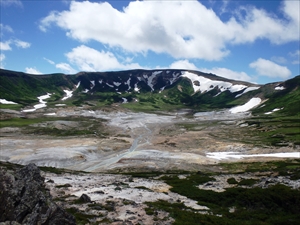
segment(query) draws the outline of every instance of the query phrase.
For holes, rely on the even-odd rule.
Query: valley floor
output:
[[[269,146],[261,142],[250,133],[256,128],[247,124],[248,114],[232,114],[225,111],[193,114],[189,111],[180,111],[172,113],[137,113],[124,110],[97,110],[62,107],[58,109],[50,109],[38,112],[25,114],[25,118],[13,118],[11,123],[17,122],[19,126],[3,126],[0,130],[1,151],[0,160],[24,165],[32,162],[40,166],[49,166],[90,172],[119,171],[148,171],[185,170],[194,171],[201,170],[202,165],[214,164],[222,162],[253,161],[261,161],[282,158],[300,158],[299,145],[287,144],[283,146]],[[29,123],[20,126],[24,121]]]
[[[169,113],[138,113],[125,110],[113,109],[93,110],[89,108],[61,108],[55,109],[43,109],[32,113],[22,114],[16,111],[1,111],[0,141],[1,145],[0,158],[0,167],[9,169],[13,167],[11,163],[25,165],[32,162],[40,167],[45,178],[45,183],[55,201],[76,217],[77,224],[145,224],[199,224],[199,220],[204,224],[287,224],[295,224],[299,221],[300,185],[299,167],[300,163],[300,148],[298,143],[281,135],[261,136],[274,131],[274,122],[269,126],[257,125],[257,120],[253,121],[248,114],[231,114],[225,111],[195,114],[188,110]],[[274,144],[269,144],[269,138]]]

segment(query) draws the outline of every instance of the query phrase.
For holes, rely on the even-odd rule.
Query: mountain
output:
[[[260,85],[223,78],[213,74],[209,74],[197,71],[187,70],[132,70],[112,72],[81,72],[73,75],[57,74],[35,75],[0,69],[0,98],[2,102],[1,107],[7,107],[3,103],[13,102],[19,104],[14,107],[25,108],[33,110],[47,106],[53,106],[60,104],[73,105],[78,106],[85,105],[100,106],[109,105],[117,103],[127,103],[122,105],[122,107],[139,110],[169,110],[183,108],[191,108],[199,111],[216,110],[237,107],[232,113],[249,110],[253,108],[255,113],[273,113],[273,110],[293,115],[299,114],[299,110],[297,106],[300,105],[300,75],[287,81]]]

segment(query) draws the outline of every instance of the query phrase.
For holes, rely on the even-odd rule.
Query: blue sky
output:
[[[279,1],[275,0],[261,1],[232,0],[182,1],[91,1],[41,0],[37,1],[1,0],[1,50],[0,57],[1,68],[36,74],[61,73],[72,74],[82,71],[105,71],[135,69],[141,68],[146,69],[169,68],[198,70],[213,73],[227,78],[247,81],[260,84],[285,80],[300,74],[300,29],[300,4],[299,0]]]

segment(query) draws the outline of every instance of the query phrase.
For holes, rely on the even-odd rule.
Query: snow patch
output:
[[[128,85],[128,89],[127,90],[129,91],[131,87],[130,88],[130,84],[131,78],[130,78],[125,82],[123,83]]]
[[[56,104],[54,105],[58,107],[62,106],[66,106],[66,104]]]
[[[274,90],[284,90],[286,88],[282,86],[278,86],[274,88],[276,89]]]
[[[210,91],[216,87],[217,87],[223,92],[227,90],[228,90],[233,93],[236,92],[240,91],[246,88],[247,88],[247,86],[238,84],[234,85],[232,83],[228,82],[213,80],[211,80],[209,79],[190,72],[184,72],[181,77],[185,77],[191,80],[193,86],[194,92],[196,92],[200,91],[201,93]]]
[[[22,110],[22,112],[32,112],[37,110],[38,109],[46,107],[46,103],[48,103],[43,100],[50,98],[51,94],[52,93],[46,93],[48,94],[37,97],[38,98],[40,103],[36,105],[35,104],[33,109]]]
[[[235,96],[236,98],[248,92],[259,89],[261,87],[247,87],[242,93]]]
[[[93,83],[92,84],[91,90],[92,89],[95,87],[95,81],[94,80],[89,82]]]
[[[249,155],[241,154],[238,152],[210,152],[212,153],[208,153],[205,155],[209,158],[211,158],[219,160],[230,159],[230,158],[239,159],[253,157],[271,157],[288,158],[300,158],[300,152],[295,152],[279,153],[261,154],[253,154]]]
[[[123,102],[121,103],[128,103],[128,100],[126,98],[122,97]]]
[[[19,104],[11,101],[8,101],[4,99],[0,99],[0,103],[3,104]]]
[[[154,71],[150,77],[148,77],[148,85],[152,90],[153,91],[154,90],[152,80],[153,82],[154,77],[163,72],[161,71],[155,71],[155,73]]]
[[[271,111],[269,112],[264,113],[267,115],[272,114],[272,113],[283,109],[284,108],[282,108],[276,108]]]
[[[114,86],[107,83],[106,84],[106,85],[113,88]]]
[[[121,85],[121,83],[119,82],[113,82],[114,85],[117,86],[117,87]]]
[[[235,107],[229,110],[232,113],[236,113],[245,112],[253,108],[261,103],[261,99],[259,98],[251,98],[248,102],[243,105]]]
[[[66,96],[62,98],[63,101],[67,99],[72,97],[73,95],[73,91],[66,90],[62,90],[66,93]],[[80,86],[80,80],[76,86],[76,89],[75,90]]]
[[[134,89],[135,92],[139,92],[140,89],[136,86],[138,85],[136,83]]]
[[[50,116],[55,116],[57,114],[55,113],[47,113],[43,115]]]
[[[62,98],[63,101],[67,99],[72,97],[73,93],[73,91],[66,90],[62,90],[66,93],[66,96]]]

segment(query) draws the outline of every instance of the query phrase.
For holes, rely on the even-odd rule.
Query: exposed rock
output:
[[[4,224],[17,224],[16,222],[21,224],[36,225],[36,224],[43,225],[63,225],[76,224],[73,216],[67,213],[59,206],[52,201],[49,191],[44,186],[44,178],[40,175],[40,171],[35,164],[30,164],[25,167],[12,174],[4,171],[0,171],[0,222],[6,222]]]
[[[91,202],[91,198],[87,195],[86,194],[82,194],[80,197],[80,201],[85,202]]]

